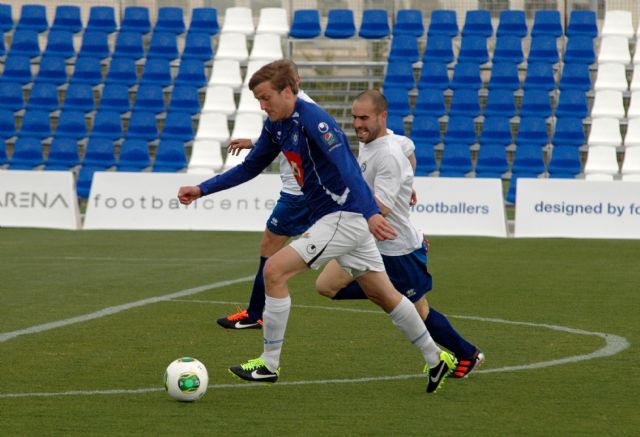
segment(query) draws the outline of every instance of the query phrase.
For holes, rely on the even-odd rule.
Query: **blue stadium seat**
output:
[[[386,73],[383,82],[383,88],[391,88],[396,87],[400,88],[411,89],[415,87],[415,82],[412,62],[402,61],[388,61]]]
[[[454,90],[465,88],[479,90],[482,86],[482,81],[480,73],[480,66],[476,63],[457,63],[454,68],[453,76],[451,81],[449,87]]]
[[[137,77],[135,61],[129,58],[116,58],[111,60],[105,81],[105,85],[112,83],[117,83],[130,87],[137,83]]]
[[[6,55],[6,50],[4,42],[4,38],[0,38],[0,57],[2,57]]]
[[[124,10],[124,14],[120,28],[120,32],[135,32],[143,35],[148,33],[151,29],[151,22],[148,8],[144,6],[127,6]]]
[[[583,118],[587,116],[589,112],[585,92],[580,90],[567,90],[561,92],[559,95],[558,102],[555,109],[555,115],[557,118],[566,117],[576,117]]]
[[[19,28],[14,31],[9,53],[14,56],[24,56],[30,58],[32,58],[40,56],[40,49],[38,39],[38,34],[35,30],[22,28]]]
[[[179,55],[176,36],[174,33],[154,31],[151,38],[149,49],[147,53],[147,59],[161,58],[171,60],[176,59]]]
[[[424,144],[417,141],[415,143],[415,150],[414,152],[416,160],[415,176],[427,176],[436,170],[437,166],[435,158],[435,155],[433,146],[429,144]]]
[[[441,134],[439,121],[436,117],[425,115],[416,115],[411,126],[410,137],[416,144],[416,148],[418,143],[424,146],[428,145],[431,149],[435,146],[441,143]]]
[[[128,129],[125,135],[126,140],[135,139],[142,140],[146,143],[157,139],[158,135],[157,123],[155,114],[152,112],[137,110],[132,112],[129,122]]]
[[[554,64],[559,61],[559,57],[556,38],[552,36],[544,35],[540,35],[532,37],[530,51],[527,59],[528,63],[547,63]]]
[[[526,22],[525,11],[521,10],[501,10],[499,18],[499,22],[496,34],[497,37],[508,35],[515,36],[519,38],[522,38],[527,35],[528,31]]]
[[[8,55],[5,61],[3,74],[1,80],[3,82],[8,82],[17,83],[21,85],[24,85],[32,81],[32,75],[31,71],[30,60],[28,57],[15,55]]]
[[[459,143],[447,143],[442,153],[439,169],[440,177],[463,177],[468,173],[472,171],[472,163],[470,150],[467,144]]]
[[[483,64],[489,61],[489,56],[487,46],[487,40],[485,37],[476,35],[466,35],[462,37],[460,51],[457,59],[459,63],[474,63]]]
[[[191,115],[185,112],[175,111],[177,112],[168,112],[165,121],[163,130],[161,136],[161,140],[173,139],[185,142],[192,141],[194,136],[194,132],[191,117]]]
[[[182,60],[189,59],[198,59],[206,62],[211,60],[213,56],[213,50],[211,42],[211,36],[206,33],[197,32],[193,31],[189,31],[186,36],[184,49],[183,49],[181,58]]]
[[[530,174],[537,175],[545,172],[545,167],[543,151],[541,148],[534,145],[528,145],[524,144],[519,146],[518,144],[511,171],[515,174]]]
[[[37,82],[48,82],[59,86],[67,82],[68,78],[67,76],[66,63],[64,58],[53,56],[44,56],[40,61],[37,78]]]
[[[456,11],[452,10],[436,9],[431,12],[431,18],[427,34],[429,38],[436,35],[445,35],[451,38],[457,36],[459,32]]]
[[[59,109],[58,91],[56,85],[46,82],[41,82],[37,81],[32,86],[29,99],[27,103],[27,111],[35,109],[50,112]]]
[[[422,13],[421,9],[399,9],[397,12],[393,33],[394,36],[403,35],[410,35],[416,37],[421,37],[424,33],[424,27]]]
[[[563,30],[561,22],[560,12],[557,10],[537,10],[535,13],[531,36],[536,37],[542,35],[553,36],[551,37],[557,38],[563,35]]]
[[[93,57],[101,60],[109,56],[110,56],[110,49],[108,43],[108,34],[100,31],[93,31],[88,29],[83,33],[81,47],[77,55],[78,59],[86,57]]]
[[[574,63],[593,64],[596,60],[593,41],[590,37],[584,36],[573,36],[567,40],[565,53],[563,59],[565,63]]]
[[[129,87],[126,85],[114,82],[106,84],[103,90],[98,109],[101,111],[114,111],[120,114],[126,113],[130,110]]]
[[[12,110],[7,109],[0,107],[0,146],[4,147],[4,141],[9,138],[16,136],[16,129],[15,118]],[[3,163],[1,158],[0,160],[0,165]]]
[[[321,34],[320,18],[319,9],[301,9],[294,12],[292,23],[289,35],[292,38],[307,39],[315,38]]]
[[[133,108],[134,112],[141,111],[148,111],[157,114],[165,111],[165,104],[164,102],[162,86],[141,81],[141,83],[137,91]]]
[[[390,30],[387,11],[384,9],[365,9],[362,16],[362,20],[358,35],[362,38],[373,39],[378,39],[388,37],[390,33]]]
[[[92,6],[89,11],[89,16],[87,24],[87,30],[104,32],[108,34],[112,33],[118,28],[115,19],[115,12],[113,7],[109,6]]]
[[[95,86],[103,81],[103,77],[99,58],[89,57],[80,58],[75,61],[74,71],[70,83],[79,83],[88,84],[91,86]]]
[[[553,64],[541,63],[535,63],[533,64],[529,64],[527,70],[523,87],[524,90],[535,89],[544,90],[549,92],[555,89],[555,81],[553,68]]]
[[[159,142],[156,152],[155,160],[153,166],[153,172],[176,172],[185,168],[188,164],[186,156],[184,143],[180,141],[166,139]]]
[[[584,132],[583,122],[581,118],[564,117],[557,119],[554,133],[552,137],[552,144],[557,147],[562,147],[566,146],[571,147],[579,147],[584,145],[586,140]]]
[[[81,18],[80,6],[64,5],[56,5],[54,20],[50,31],[58,31],[58,30],[70,32],[74,34],[77,33],[83,29],[83,24]]]
[[[596,19],[596,15],[594,11],[586,10],[572,10],[570,15],[568,24],[566,30],[566,36],[570,38],[577,36],[583,36],[592,39],[598,35],[598,29]]]
[[[167,32],[176,35],[184,33],[186,27],[184,23],[183,9],[180,7],[165,6],[159,8],[156,23],[154,28],[154,32]]]
[[[391,42],[390,53],[389,51],[388,60],[391,61],[412,62],[417,62],[420,58],[417,39],[415,37],[408,35],[400,35],[393,38]]]
[[[28,170],[43,164],[43,149],[40,139],[31,137],[19,137],[14,146],[13,154],[9,162],[9,169],[19,170],[21,169]]]
[[[146,55],[143,46],[143,39],[141,33],[134,32],[120,31],[117,36],[113,53],[113,58],[129,58],[135,60],[141,59]]]
[[[496,37],[496,43],[492,60],[493,64],[502,63],[512,63],[519,64],[523,62],[524,58],[521,39],[517,37],[509,35]]]
[[[453,95],[451,99],[451,104],[448,113],[451,116],[461,116],[476,117],[480,115],[480,107],[477,90],[469,89],[459,89],[454,91]]]
[[[513,92],[505,89],[491,89],[488,94],[484,112],[485,117],[491,117],[495,116],[511,118],[516,115],[516,109]]]
[[[88,131],[86,125],[84,112],[65,108],[61,111],[55,135],[56,138],[70,138],[76,141],[87,136]]]
[[[199,88],[207,85],[207,78],[205,72],[205,67],[204,62],[200,59],[186,59],[182,58],[178,70],[177,76],[173,85],[191,85]]]
[[[75,49],[73,43],[73,33],[65,30],[51,30],[48,35],[46,48],[43,57],[48,57],[52,56],[57,57],[61,57],[67,59],[75,56]]]
[[[457,116],[455,117],[450,117],[446,129],[444,138],[445,148],[450,143],[454,144],[458,143],[467,145],[468,146],[476,143],[476,130],[474,121],[472,117],[464,116]]]
[[[438,118],[446,114],[444,94],[441,89],[425,88],[419,91],[413,111],[414,116],[423,115],[433,116]]]
[[[541,148],[547,145],[549,141],[546,122],[544,118],[538,117],[522,117],[520,121],[518,132],[516,139],[516,144],[518,147],[522,145],[535,145]]]
[[[582,170],[581,166],[580,153],[579,149],[574,147],[554,147],[548,165],[548,170],[550,178],[572,178],[579,174]]]
[[[513,143],[512,133],[509,119],[505,117],[488,117],[485,118],[480,136],[479,141],[481,147],[488,144],[495,145],[507,146]]]
[[[391,130],[395,133],[401,135],[406,135],[404,121],[403,117],[398,115],[388,114],[387,119],[387,128]]]
[[[34,109],[26,111],[22,121],[22,126],[18,134],[20,138],[29,137],[36,138],[40,140],[47,138],[51,136],[51,129],[49,116],[49,112],[43,110]]]
[[[91,136],[88,141],[84,157],[82,163],[83,167],[91,167],[105,169],[114,166],[116,162],[115,156],[114,143],[111,139],[106,138]]]
[[[158,85],[164,88],[168,86],[172,83],[172,79],[170,71],[170,62],[166,59],[151,59],[146,61],[141,79],[141,83],[147,84]]]
[[[34,30],[39,33],[43,32],[48,29],[49,25],[46,16],[46,9],[44,5],[28,4],[23,4],[17,26],[17,29],[27,29]]]
[[[102,110],[98,110],[95,115],[92,130],[90,136],[92,138],[104,138],[112,141],[119,140],[122,136],[122,126],[120,113],[115,111]]]
[[[491,71],[491,75],[488,87],[490,90],[503,89],[514,91],[519,89],[521,84],[519,78],[518,67],[516,63],[500,63],[498,64],[494,64]]]
[[[476,177],[483,178],[501,178],[503,174],[507,172],[509,167],[507,159],[505,147],[501,145],[493,144],[489,143],[485,144],[481,143],[477,158],[476,167],[475,166]]]
[[[128,138],[123,141],[121,146],[119,160],[117,164],[117,171],[130,172],[138,172],[150,166],[151,161],[148,148],[147,141],[140,139],[132,139]]]
[[[92,88],[89,84],[78,82],[70,83],[65,93],[65,97],[63,105],[63,110],[68,110],[85,112],[89,112],[93,110],[95,105]]]
[[[442,36],[434,35],[427,39],[425,50],[422,59],[423,62],[435,62],[448,64],[454,61],[454,55],[452,47],[452,40],[447,36]]]
[[[422,67],[418,84],[418,88],[421,90],[427,88],[442,90],[449,88],[449,78],[447,65],[439,62],[425,62]]]
[[[89,197],[92,180],[93,176],[96,171],[104,171],[108,169],[102,166],[98,167],[88,166],[82,165],[79,170],[77,179],[76,188],[78,198],[82,199],[86,199]]]
[[[519,174],[513,173],[511,177],[510,182],[509,188],[506,197],[506,202],[509,204],[516,204],[516,196],[518,179],[527,178],[537,178],[538,174],[527,173],[523,173]]]
[[[589,68],[589,64],[573,63],[564,64],[561,77],[559,81],[558,87],[561,91],[571,89],[577,89],[586,92],[592,88],[592,85]]]
[[[0,108],[8,110],[13,113],[24,108],[24,99],[22,89],[11,82],[6,81],[2,80],[0,83]]]
[[[172,92],[168,110],[170,112],[185,112],[191,115],[198,113],[200,109],[200,102],[197,87],[189,85],[175,85]]]
[[[351,9],[331,9],[328,13],[327,24],[324,35],[329,38],[338,39],[343,39],[352,37],[355,35],[356,31],[353,12]]]
[[[14,25],[12,13],[12,9],[11,4],[0,4],[0,32],[3,33],[13,29]]]
[[[465,22],[462,31],[462,35],[479,35],[487,38],[493,35],[493,29],[491,21],[491,13],[487,10],[475,10],[471,9],[466,11]]]
[[[217,9],[210,7],[202,7],[198,8],[192,8],[191,18],[189,28],[189,33],[204,33],[212,36],[217,34],[220,30],[218,20]]]
[[[56,136],[53,140],[49,150],[49,154],[45,163],[45,170],[55,170],[66,171],[80,164],[77,141],[72,138]]]
[[[520,117],[529,117],[546,118],[552,116],[552,108],[549,94],[546,90],[529,89],[524,92],[520,109]]]
[[[388,102],[388,110],[389,114],[405,117],[411,113],[411,109],[407,90],[403,88],[388,88],[383,90],[383,93]]]

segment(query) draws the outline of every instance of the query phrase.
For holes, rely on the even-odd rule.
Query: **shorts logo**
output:
[[[324,133],[328,132],[329,128],[328,124],[326,122],[322,122],[318,124],[318,128],[319,132]]]
[[[365,172],[367,167],[367,163],[365,162],[364,161],[361,165],[361,171],[364,173]]]
[[[271,220],[271,224],[275,227],[279,226],[278,225],[278,219],[274,217]]]
[[[316,245],[312,244],[309,244],[306,249],[309,254],[313,254],[315,253],[317,249]]]
[[[414,289],[409,289],[404,293],[406,297],[410,298],[416,295],[416,293]]]

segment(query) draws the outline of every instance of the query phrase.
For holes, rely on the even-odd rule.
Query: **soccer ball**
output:
[[[165,389],[171,397],[178,401],[185,402],[189,402],[197,400],[201,398],[207,390],[208,382],[208,373],[206,367],[197,359],[189,357],[182,357],[172,362],[165,371],[164,380]]]

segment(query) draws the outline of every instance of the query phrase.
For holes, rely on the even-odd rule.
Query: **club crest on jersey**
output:
[[[299,133],[295,132],[292,137],[292,141],[294,145],[297,145],[298,143],[298,138],[299,140],[298,134]]]
[[[361,165],[361,171],[364,173],[366,170],[367,166],[366,162],[363,162]]]
[[[328,124],[326,122],[322,122],[318,124],[318,129],[320,133],[324,133],[323,134],[328,132],[329,128]]]

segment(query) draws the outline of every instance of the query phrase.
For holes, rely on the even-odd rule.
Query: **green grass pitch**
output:
[[[243,434],[287,436],[377,435],[384,436],[440,435],[635,435],[640,425],[637,400],[640,331],[639,327],[640,241],[544,239],[431,238],[430,267],[434,276],[434,290],[427,296],[432,305],[448,315],[459,331],[485,351],[488,362],[468,380],[449,380],[436,395],[426,395],[421,357],[392,325],[388,317],[368,301],[333,302],[314,292],[315,271],[302,274],[291,283],[292,308],[283,355],[281,380],[273,386],[243,384],[228,376],[227,366],[258,356],[262,349],[261,331],[236,332],[219,329],[214,320],[246,304],[257,261],[260,233],[59,231],[0,228],[0,435],[228,435]],[[171,400],[161,387],[164,370],[171,361],[185,354],[200,359],[209,369],[210,387],[202,400],[188,405]]]

